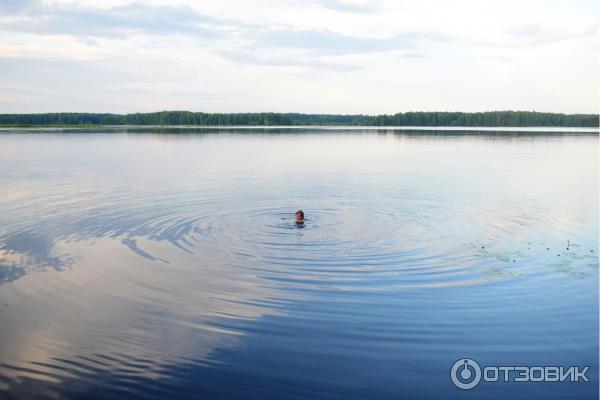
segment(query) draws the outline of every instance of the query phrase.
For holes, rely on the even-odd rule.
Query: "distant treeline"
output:
[[[33,114],[0,114],[0,126],[95,125],[203,125],[220,126],[243,125],[343,125],[366,126],[421,126],[510,127],[599,127],[599,114],[565,114],[522,111],[499,111],[468,113],[458,112],[409,112],[390,115],[349,115],[282,113],[211,113],[180,111],[162,111],[164,112],[124,114],[92,113],[55,113]]]

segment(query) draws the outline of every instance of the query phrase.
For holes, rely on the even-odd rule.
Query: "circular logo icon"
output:
[[[450,371],[452,383],[458,388],[466,390],[474,388],[481,381],[481,369],[478,363],[472,359],[464,358],[456,361],[452,366]]]

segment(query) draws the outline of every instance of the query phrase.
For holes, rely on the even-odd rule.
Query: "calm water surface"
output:
[[[135,398],[195,398],[420,399],[598,398],[598,135],[459,133],[445,135],[387,131],[251,130],[204,130],[196,131],[0,133],[0,397]],[[473,358],[482,365],[589,366],[589,383],[482,383],[471,391],[462,391],[451,385],[450,366],[463,356]],[[308,216],[304,228],[293,225],[293,212],[301,207]]]

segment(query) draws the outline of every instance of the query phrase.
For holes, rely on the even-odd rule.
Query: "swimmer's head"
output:
[[[295,212],[295,222],[299,224],[302,223],[304,223],[304,212],[301,210],[299,210]]]

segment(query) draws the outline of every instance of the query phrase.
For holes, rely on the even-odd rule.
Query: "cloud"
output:
[[[217,31],[202,24],[213,24],[218,21],[211,17],[200,14],[190,7],[186,6],[150,6],[137,2],[105,9],[87,7],[52,5],[28,8],[26,14],[19,10],[15,13],[18,18],[0,22],[0,30],[34,33],[69,35],[86,38],[103,37],[123,38],[128,35],[135,34],[186,34],[196,36],[214,36]]]
[[[450,41],[450,37],[441,34],[421,32],[407,32],[388,38],[369,38],[344,35],[325,30],[302,30],[280,29],[268,29],[260,32],[257,38],[260,44],[276,47],[304,49],[314,54],[327,55],[360,54],[401,50],[417,47],[418,43],[424,40],[443,41]]]
[[[266,66],[279,67],[283,66],[288,67],[304,67],[342,72],[355,70],[361,68],[353,65],[346,65],[323,62],[317,60],[295,56],[270,56],[261,56],[250,52],[227,50],[219,51],[219,54],[231,62],[239,64],[247,64],[261,66]]]
[[[401,55],[401,56],[405,58],[414,58],[416,59],[421,58],[425,58],[429,57],[425,54],[412,52],[408,52]]]
[[[88,45],[96,45],[98,39],[107,39],[125,40],[133,36],[142,35],[158,36],[162,38],[166,35],[178,35],[192,40],[204,49],[208,49],[228,60],[238,64],[286,67],[300,67],[338,71],[356,70],[357,65],[336,64],[330,60],[326,62],[314,57],[325,57],[405,50],[411,50],[405,57],[415,54],[422,56],[421,51],[411,51],[424,41],[450,41],[449,37],[438,33],[424,32],[408,32],[384,38],[362,37],[342,34],[324,29],[294,29],[288,26],[275,26],[218,18],[203,14],[186,5],[148,5],[138,2],[116,6],[105,9],[72,5],[50,4],[42,6],[40,2],[30,1],[27,8],[17,9],[14,3],[12,18],[0,18],[0,31],[43,35],[65,35],[73,37]],[[318,1],[338,7],[352,7],[366,7],[372,3],[355,4],[336,1]],[[48,56],[50,50],[37,47],[38,56]],[[12,51],[22,49],[18,46],[5,44],[4,48]],[[28,56],[18,50],[19,57]]]
[[[378,3],[372,1],[354,2],[338,0],[313,0],[312,3],[316,4],[325,8],[340,12],[351,13],[364,14],[368,14],[375,13],[381,9]]]
[[[543,26],[532,24],[524,25],[516,27],[508,31],[508,35],[517,40],[518,45],[524,44],[529,46],[534,45],[542,45],[589,35],[598,35],[600,27],[599,22],[585,26],[579,26],[575,29],[569,30],[564,30],[548,28]]]
[[[382,0],[137,0],[0,0],[0,86],[15,88],[0,94],[11,98],[0,102],[2,111],[35,110],[138,111],[160,108],[228,111],[272,109],[298,111],[395,112],[407,109],[458,108],[469,110],[521,107],[552,111],[595,111],[598,97],[597,44],[593,34],[598,32],[597,2],[593,0],[577,2],[557,2],[508,0],[501,2],[414,0],[398,2]],[[276,102],[270,88],[280,88]]]
[[[13,13],[21,11],[28,8],[33,5],[39,3],[39,0],[0,0],[0,9],[1,11]]]

